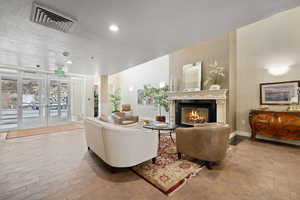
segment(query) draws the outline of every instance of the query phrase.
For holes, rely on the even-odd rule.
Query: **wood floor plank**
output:
[[[300,163],[300,148],[283,145],[276,145],[265,142],[245,140],[233,147],[223,162],[212,170],[203,169],[200,173],[170,197],[166,196],[150,184],[143,180],[130,170],[114,173],[110,173],[100,159],[87,150],[84,128],[71,131],[18,138],[2,142],[0,146],[0,200],[58,200],[65,199],[96,200],[100,199],[111,200],[127,199],[138,200],[162,199],[181,200],[197,200],[201,199],[212,200],[218,199],[227,200],[277,200],[281,199],[290,200],[300,199],[300,173],[299,169]]]

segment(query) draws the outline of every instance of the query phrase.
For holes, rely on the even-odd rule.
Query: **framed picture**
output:
[[[299,104],[299,93],[300,81],[289,81],[291,82],[286,82],[268,83],[264,83],[260,84],[260,104],[263,105],[284,105]]]
[[[183,75],[183,90],[186,91],[197,91],[202,89],[202,62],[196,62],[198,63],[184,65],[182,69]]]

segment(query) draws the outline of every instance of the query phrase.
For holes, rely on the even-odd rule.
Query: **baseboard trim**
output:
[[[259,135],[255,136],[259,139],[270,141],[283,143],[288,144],[290,144],[300,146],[300,141],[284,140],[279,140],[271,138],[266,137]],[[250,138],[251,137],[251,133],[246,131],[242,131],[238,130],[239,131],[232,132],[230,136],[230,139],[237,135],[240,136],[246,137]]]

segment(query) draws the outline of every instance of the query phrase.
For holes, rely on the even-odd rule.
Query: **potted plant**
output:
[[[144,101],[153,101],[153,104],[157,106],[158,108],[159,114],[160,115],[156,116],[156,121],[166,122],[166,116],[162,115],[162,107],[167,113],[169,110],[169,105],[167,97],[167,92],[169,91],[169,87],[167,86],[162,87],[160,88],[156,88],[150,85],[146,85],[145,84],[144,89],[141,93],[141,97],[142,97]]]
[[[115,112],[120,112],[121,98],[121,90],[122,89],[118,88],[112,93],[114,94],[110,94],[110,99],[112,106],[112,110],[113,114]]]
[[[225,75],[224,72],[224,67],[222,67],[218,66],[218,62],[216,60],[214,63],[209,65],[209,74],[208,78],[204,83],[209,90],[217,90],[221,89],[221,83]]]

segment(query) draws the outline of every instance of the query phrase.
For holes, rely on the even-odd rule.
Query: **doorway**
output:
[[[36,72],[28,72],[17,70],[5,70],[5,72],[0,70],[0,131],[3,131],[15,129],[20,129],[35,128],[55,125],[69,123],[71,119],[70,84],[70,78],[66,77],[56,77],[51,74]]]

